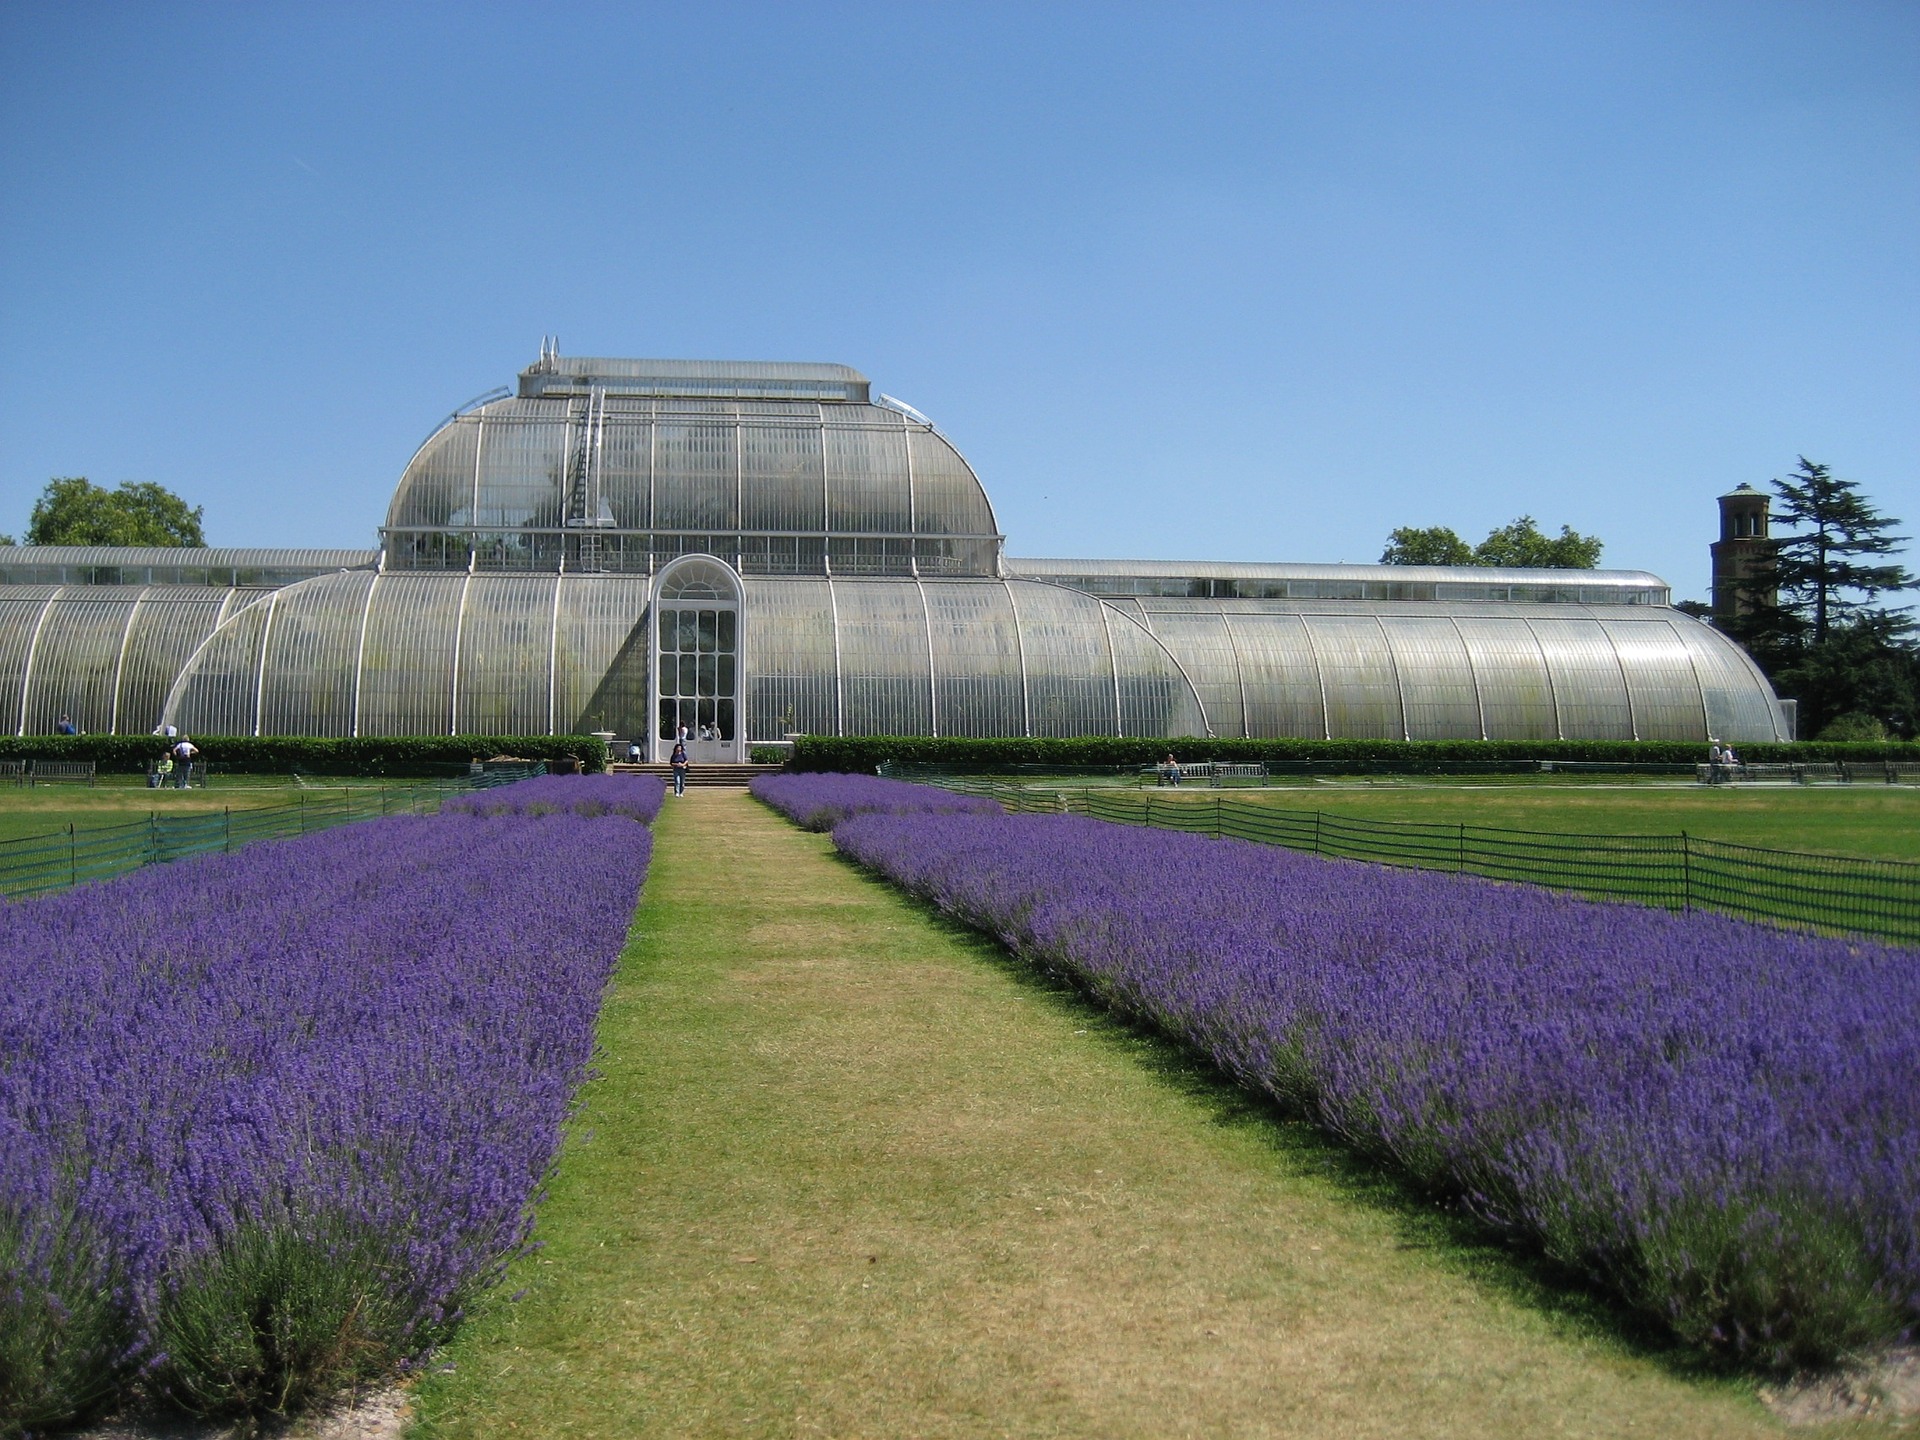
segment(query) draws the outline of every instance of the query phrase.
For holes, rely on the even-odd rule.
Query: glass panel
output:
[[[752,622],[744,679],[749,701],[748,718],[752,740],[776,740],[790,732],[831,735],[836,733],[836,674],[831,602],[824,579],[750,579],[746,581],[747,603]]]
[[[1238,737],[1246,735],[1239,669],[1224,615],[1189,609],[1167,610],[1162,602],[1139,605],[1135,602],[1115,601],[1116,609],[1141,615],[1145,624],[1179,661],[1203,704],[1207,723],[1215,736]]]
[[[1007,585],[1018,613],[1028,675],[1028,693],[1032,732],[1037,736],[1112,735],[1118,731],[1112,655],[1097,601],[1076,592],[1014,580]]]
[[[876,580],[834,582],[838,612],[845,734],[928,735],[932,731],[931,688],[926,620],[917,586],[910,582]]]
[[[1637,734],[1643,740],[1704,741],[1708,739],[1701,687],[1686,648],[1663,617],[1651,616],[1643,621],[1602,621],[1602,628],[1612,643],[1625,673]]]
[[[21,681],[34,634],[48,603],[57,592],[54,586],[8,585],[0,598],[0,674],[9,677],[0,696],[0,724],[8,735],[15,733],[20,725]]]
[[[742,425],[743,529],[820,532],[825,529],[822,437],[817,424],[781,424],[764,422]],[[817,417],[818,409],[808,407]]]
[[[1304,618],[1315,643],[1326,700],[1327,716],[1332,738],[1404,738],[1403,717],[1392,654],[1379,626],[1371,617],[1314,615]]]
[[[245,735],[253,733],[260,639],[269,604],[263,600],[232,616],[211,637],[177,687],[178,701],[166,718],[184,733],[207,735]]]
[[[495,735],[546,733],[549,677],[548,654],[551,637],[553,578],[536,576],[476,576],[468,595],[460,649],[459,704],[456,722],[459,732]]]
[[[1784,724],[1773,702],[1771,689],[1750,658],[1726,637],[1706,624],[1677,616],[1667,622],[1691,654],[1700,674],[1709,731],[1717,739],[1737,743],[1785,739]]]
[[[1024,735],[1025,727],[1019,637],[1010,600],[1003,583],[957,581],[926,584],[924,591],[931,616],[939,726],[941,734],[984,737]]]
[[[1254,738],[1326,738],[1326,719],[1322,706],[1318,663],[1301,615],[1235,609],[1225,616],[1239,661],[1245,688],[1247,733]]]
[[[215,629],[230,591],[183,587],[154,587],[132,619],[121,676],[117,727],[121,733],[142,734],[161,724],[165,702],[174,681],[196,649]],[[0,697],[0,725],[17,693],[12,697]]]
[[[1450,619],[1397,615],[1382,617],[1382,624],[1392,648],[1404,703],[1408,738],[1413,740],[1480,739],[1481,725],[1472,664],[1465,646]]]
[[[1633,731],[1625,684],[1619,660],[1597,620],[1542,617],[1528,621],[1538,639],[1549,666],[1560,717],[1562,739],[1632,739]]]
[[[737,649],[736,638],[737,628],[735,611],[721,611],[718,616],[718,648],[723,652],[732,653]]]
[[[647,722],[648,640],[653,627],[644,620],[650,585],[643,576],[560,576],[553,704],[557,729],[578,733],[605,730],[627,736],[643,730]]]
[[[940,436],[917,425],[908,425],[914,483],[916,529],[919,534],[994,534],[996,527],[982,485],[961,456]]]
[[[448,734],[452,729],[452,666],[458,613],[466,576],[389,573],[375,590],[368,618],[361,684],[360,733],[369,736]]]
[[[736,449],[736,429],[731,420],[703,423],[675,419],[659,422],[656,442],[655,527],[672,530],[738,530],[739,524],[737,501],[741,482]]]
[[[301,583],[278,593],[266,654],[260,727],[263,734],[344,736],[352,733],[353,697],[361,620],[376,576],[363,572],[325,577]]]
[[[142,591],[138,588],[80,586],[67,588],[51,605],[41,630],[27,687],[26,734],[51,734],[64,714],[83,733],[108,732],[113,724],[114,682],[127,623]]]
[[[1192,687],[1163,645],[1143,625],[1123,612],[1108,611],[1108,620],[1119,679],[1122,733],[1137,736],[1205,736],[1208,726]]]
[[[1523,619],[1467,614],[1457,617],[1458,628],[1478,682],[1487,739],[1496,740],[1530,740],[1558,738],[1555,693],[1538,643]]]
[[[829,530],[841,533],[910,532],[911,523],[905,435],[901,427],[902,418],[893,412],[874,410],[872,416],[887,417],[871,428],[830,427],[825,431]]]

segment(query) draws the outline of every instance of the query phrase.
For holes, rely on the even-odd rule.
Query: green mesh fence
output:
[[[1702,839],[1686,835],[1612,835],[1535,832],[1460,824],[1376,821],[1279,807],[1221,795],[1174,800],[1117,788],[1033,788],[957,776],[924,782],[995,799],[1014,813],[1074,813],[1119,823],[1272,844],[1339,858],[1452,871],[1570,891],[1587,896],[1687,910],[1702,909],[1783,926],[1872,935],[1920,945],[1920,864],[1782,851]]]
[[[232,850],[259,840],[285,838],[382,815],[432,812],[446,795],[501,782],[491,775],[451,782],[401,787],[357,787],[301,791],[281,804],[178,815],[153,814],[139,820],[99,827],[68,826],[63,832],[0,842],[0,894],[12,899],[48,893],[191,855]]]

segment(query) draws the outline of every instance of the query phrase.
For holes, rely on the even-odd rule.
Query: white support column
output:
[[[67,586],[56,586],[52,594],[48,596],[37,619],[30,641],[23,667],[19,706],[19,721],[16,734],[23,737],[26,732],[27,706],[41,635],[52,608]]]
[[[276,590],[269,594],[267,601],[267,611],[262,626],[262,632],[256,667],[256,689],[252,733],[257,737],[263,733],[263,723],[264,685],[270,641],[280,591]]]
[[[360,622],[355,664],[350,735],[357,738],[361,732],[364,671],[367,635],[375,592],[385,571],[375,573],[368,586]]]
[[[119,717],[121,688],[125,662],[131,634],[138,615],[151,592],[152,586],[143,589],[131,608],[126,621],[115,667],[110,704],[109,733],[119,734]]]
[[[450,735],[459,735],[459,702],[460,674],[464,633],[464,620],[468,597],[473,580],[473,575],[470,570],[463,581],[456,621],[456,628],[450,672]]]

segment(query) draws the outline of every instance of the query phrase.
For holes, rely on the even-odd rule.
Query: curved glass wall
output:
[[[1149,625],[1191,678],[1218,736],[1431,739],[1605,739],[1770,741],[1789,738],[1787,724],[1764,676],[1738,646],[1709,626],[1665,607],[1546,606],[1519,617],[1507,605],[1406,602],[1321,609],[1293,602],[1153,598],[1114,601]]]
[[[891,408],[863,403],[650,397],[595,391],[585,395],[500,399],[451,419],[425,443],[407,467],[391,505],[384,533],[389,569],[650,573],[680,554],[711,553],[746,574],[996,575],[1000,540],[995,519],[981,483],[951,444],[928,424]]]
[[[16,734],[50,734],[64,715],[83,732],[145,733],[160,723],[168,690],[183,661],[228,617],[271,595],[267,590],[224,590],[197,586],[13,585],[0,587],[0,675],[8,677],[0,693],[0,725]]]
[[[164,718],[190,733],[360,735],[605,730],[633,736],[647,731],[649,663],[665,664],[650,649],[649,583],[641,577],[388,574],[329,575],[289,587],[233,616],[200,644],[173,687]],[[805,732],[988,735],[1203,734],[1206,714],[1180,663],[1140,620],[1083,593],[1028,582],[747,579],[739,609],[739,653],[749,740]],[[702,720],[704,641],[683,648],[675,631],[673,683],[654,693],[694,701],[694,722]],[[696,597],[671,604],[704,614]]]
[[[641,577],[373,574],[358,572],[323,577],[281,590],[220,626],[182,668],[166,703],[166,719],[189,733],[351,735],[559,733],[621,728],[644,710],[645,650],[639,646],[639,687],[611,683],[646,611],[649,583]]]

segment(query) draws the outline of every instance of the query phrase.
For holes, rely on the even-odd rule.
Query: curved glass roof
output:
[[[521,395],[490,401],[451,418],[415,453],[396,490],[382,534],[391,568],[650,573],[678,553],[714,552],[747,573],[996,574],[1001,536],[986,492],[965,460],[931,424],[891,407],[865,403],[866,381],[855,372],[824,366],[706,367],[693,362],[570,361],[552,356],[524,376]],[[657,373],[672,366],[691,373],[714,368],[712,398],[664,392]],[[812,385],[838,384],[855,399],[750,398],[749,390]],[[633,367],[632,388],[615,388],[619,364]],[[769,369],[764,385],[735,371]]]
[[[1215,600],[1100,597],[1034,580],[745,578],[742,620],[747,734],[756,741],[788,734],[1249,736],[1259,738],[1775,740],[1789,735],[1765,678],[1726,636],[1668,607]],[[195,733],[384,734],[645,731],[649,580],[641,576],[361,573],[322,576],[218,613],[137,616],[134,593],[62,591],[8,610],[0,593],[0,650],[60,657],[26,664],[35,718],[104,704],[116,662],[139,624],[200,644],[179,658],[165,719]],[[131,713],[153,714],[145,691]]]

